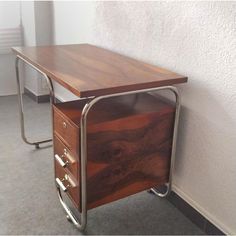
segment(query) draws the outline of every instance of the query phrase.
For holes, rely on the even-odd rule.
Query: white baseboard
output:
[[[173,191],[177,194],[185,201],[190,205],[202,215],[213,224],[217,227],[223,232],[228,235],[236,235],[236,232],[232,232],[229,228],[217,219],[211,214],[208,212],[196,202],[187,194],[177,186],[175,185],[172,186]]]

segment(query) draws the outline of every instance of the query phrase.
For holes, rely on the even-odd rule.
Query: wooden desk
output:
[[[81,44],[79,45],[47,46],[37,47],[18,47],[13,49],[17,56],[16,61],[16,70],[20,109],[22,138],[26,143],[37,146],[50,140],[34,142],[27,141],[24,129],[24,116],[22,106],[22,99],[19,78],[18,62],[21,60],[30,65],[44,76],[49,86],[53,111],[53,127],[55,166],[55,176],[59,199],[70,220],[82,231],[86,226],[87,218],[87,210],[147,189],[152,189],[153,193],[163,198],[171,191],[172,175],[174,163],[178,123],[180,106],[179,93],[172,85],[187,82],[187,77],[166,70],[92,45]],[[80,98],[76,101],[56,104],[55,100],[52,80],[57,82]],[[147,93],[160,90],[170,90],[176,96],[176,107],[166,102]],[[75,207],[82,214],[79,221],[63,200],[62,191],[66,192]],[[166,191],[162,194],[156,187],[163,184],[167,186]]]

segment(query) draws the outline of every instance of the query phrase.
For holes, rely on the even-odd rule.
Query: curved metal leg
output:
[[[152,193],[158,196],[159,197],[163,198],[167,196],[169,195],[167,194],[169,194],[171,190],[170,188],[170,184],[168,183],[167,183],[164,185],[166,188],[165,192],[162,193],[162,192],[155,187],[156,188],[152,188],[147,192]]]
[[[149,191],[152,193],[162,198],[163,198],[169,195],[171,191],[172,187],[172,177],[174,168],[176,152],[176,145],[178,129],[179,118],[181,102],[180,99],[180,95],[177,89],[178,88],[172,87],[170,90],[174,93],[176,101],[176,106],[175,117],[173,135],[172,145],[171,158],[169,176],[169,182],[165,184],[166,188],[166,191],[163,193],[158,190],[158,188],[153,188]]]
[[[67,215],[67,219],[71,221],[79,230],[84,230],[86,226],[87,222],[87,188],[86,184],[87,168],[87,117],[88,113],[92,106],[102,99],[131,94],[136,94],[161,90],[170,90],[174,92],[178,98],[178,105],[176,110],[175,119],[175,124],[173,142],[172,147],[171,164],[171,168],[168,186],[170,190],[171,185],[172,171],[174,164],[174,158],[175,150],[177,130],[179,111],[179,99],[178,92],[176,88],[172,86],[166,86],[164,87],[153,88],[147,89],[139,90],[107,95],[92,98],[84,107],[81,114],[80,125],[80,137],[81,163],[80,167],[81,179],[81,215],[80,219],[77,219],[70,209],[63,200],[60,187],[56,183],[58,195],[61,204]],[[169,194],[169,189],[167,193],[164,194]]]
[[[60,187],[58,185],[57,187],[57,191],[59,199],[60,202],[67,215],[67,219],[73,223],[78,229],[83,230],[83,228],[79,226],[81,226],[81,225],[79,221],[74,215],[67,205],[64,203],[61,193]]]
[[[17,83],[18,98],[19,106],[20,121],[21,127],[21,136],[24,142],[30,145],[34,145],[36,149],[38,149],[40,144],[45,143],[52,141],[52,139],[50,139],[39,141],[33,142],[29,141],[26,137],[25,130],[24,116],[23,105],[23,101],[22,97],[20,80],[19,75],[19,60],[21,60],[25,62],[25,63],[29,65],[37,71],[43,75],[46,80],[48,86],[50,91],[50,95],[51,103],[55,102],[54,101],[54,92],[52,83],[50,79],[46,74],[42,72],[24,59],[22,57],[18,56],[17,55],[15,62],[16,77]]]
[[[81,177],[81,211],[81,215],[80,219],[77,219],[69,208],[63,200],[60,187],[56,182],[57,189],[59,200],[63,208],[66,212],[68,221],[69,220],[81,231],[85,229],[87,222],[87,190],[86,186],[87,166],[87,115],[89,111],[95,102],[93,103],[95,99],[87,103],[84,107],[81,114],[80,127],[80,137],[81,143],[80,141],[81,161],[80,169]]]

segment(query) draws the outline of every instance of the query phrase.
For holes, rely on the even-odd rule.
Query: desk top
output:
[[[46,46],[28,47],[17,47],[13,48],[14,52],[38,68],[48,76],[79,97],[84,97],[95,96],[141,89],[164,86],[187,82],[187,77],[174,73],[165,69],[136,60],[102,48],[87,44],[79,44],[75,45]]]

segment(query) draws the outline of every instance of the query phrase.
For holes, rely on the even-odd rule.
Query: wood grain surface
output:
[[[138,95],[130,95],[103,100],[96,104],[90,112],[88,116],[87,139],[87,203],[89,209],[108,203],[155,186],[161,185],[168,181],[172,139],[174,121],[175,107],[158,98],[148,94],[142,94]],[[57,104],[57,110],[64,114],[67,120],[74,123],[75,126],[79,126],[81,110],[87,100],[83,100]]]
[[[88,208],[92,208],[136,193],[164,183],[168,182],[169,167],[170,161],[173,128],[174,112],[161,115],[153,113],[149,113],[125,118],[88,127],[88,159],[87,194]]]
[[[16,47],[12,50],[45,73],[52,79],[59,83],[76,95],[80,97],[96,96],[101,95],[148,88],[170,85],[187,82],[187,77],[177,74],[162,68],[139,61],[102,48],[87,44],[79,44],[75,45],[46,46],[28,47]]]
[[[53,105],[53,124],[54,128],[53,130],[55,135],[61,139],[66,145],[67,147],[75,153],[77,153],[79,150],[79,141],[80,137],[79,132],[79,127],[72,122],[71,121],[70,119],[57,109],[57,107]]]

